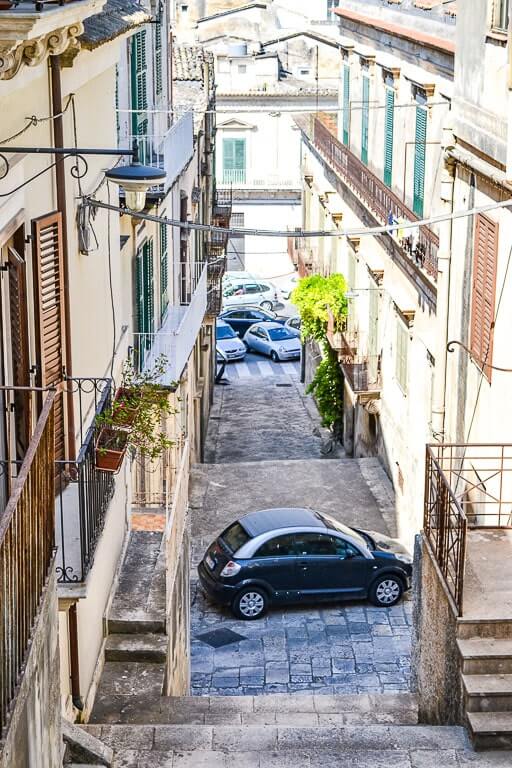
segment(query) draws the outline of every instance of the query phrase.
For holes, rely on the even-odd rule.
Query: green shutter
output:
[[[162,321],[169,302],[168,295],[168,240],[167,225],[164,224],[160,224],[160,284],[161,306],[161,317]]]
[[[155,73],[154,77],[155,83],[155,94],[158,96],[162,94],[163,88],[163,70],[162,47],[162,35],[161,24],[157,23],[154,28],[155,30],[155,58],[154,62],[155,68]]]
[[[344,145],[348,146],[350,142],[350,66],[344,63],[343,101],[343,141]]]
[[[397,331],[396,342],[397,340],[396,350],[395,371],[397,380],[403,392],[407,393],[407,380],[408,358],[408,332],[406,328],[400,320],[397,320]]]
[[[369,119],[369,95],[370,81],[368,76],[363,75],[362,82],[362,116],[361,153],[361,159],[363,163],[368,164],[368,141]]]
[[[135,135],[146,135],[147,131],[147,120],[146,111],[148,107],[147,92],[147,68],[146,45],[146,30],[141,30],[134,35],[132,39],[131,60],[131,107],[133,111],[132,116],[132,133]]]
[[[384,143],[385,147],[384,156],[384,182],[387,186],[392,187],[393,146],[394,122],[394,101],[395,97],[394,90],[389,87],[386,90],[385,113],[385,138]]]
[[[136,309],[137,331],[139,333],[144,333],[144,289],[143,266],[144,261],[143,258],[143,249],[139,248],[137,251],[136,260]]]
[[[154,299],[153,244],[152,239],[148,239],[144,245],[144,305],[145,327],[145,333],[150,334],[154,332]]]
[[[427,118],[427,110],[422,106],[416,107],[416,127],[415,142],[414,169],[413,210],[421,219],[424,209],[424,193],[425,171],[426,152]]]
[[[223,139],[223,183],[245,183],[246,157],[245,139]]]

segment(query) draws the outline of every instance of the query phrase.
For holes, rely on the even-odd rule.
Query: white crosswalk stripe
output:
[[[244,378],[248,377],[252,375],[248,365],[244,362],[240,362],[236,363],[236,368],[238,375],[240,378]]]
[[[246,357],[244,361],[230,363],[226,368],[225,375],[228,379],[252,379],[291,376],[297,379],[299,376],[299,364],[290,362],[284,363],[276,363],[251,355]]]
[[[275,375],[274,369],[270,363],[265,361],[258,361],[257,364],[259,370],[262,376],[266,377]]]
[[[281,367],[284,373],[286,373],[290,375],[295,375],[298,373],[296,365],[293,364],[288,362],[289,363],[281,363]]]

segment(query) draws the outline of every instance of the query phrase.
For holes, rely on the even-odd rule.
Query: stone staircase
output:
[[[309,695],[277,694],[268,696],[182,697],[113,696],[103,702],[101,723],[99,711],[94,714],[95,723],[84,727],[90,735],[96,737],[114,752],[113,768],[225,768],[238,765],[244,768],[342,768],[383,768],[391,765],[395,768],[413,768],[430,765],[453,766],[474,757],[464,728],[417,725],[417,702],[412,694]]]
[[[512,749],[512,620],[488,621],[472,621],[460,619],[458,623],[458,648],[460,653],[464,704],[470,735],[476,749]]]

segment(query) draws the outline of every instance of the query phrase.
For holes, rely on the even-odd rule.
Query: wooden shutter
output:
[[[154,25],[155,33],[155,53],[154,66],[155,70],[154,74],[155,86],[155,94],[158,96],[162,94],[163,88],[163,69],[162,46],[162,33],[161,24],[157,23]]]
[[[13,386],[18,387],[30,387],[27,297],[26,292],[26,263],[15,248],[8,247],[9,314],[10,318],[11,344],[11,355],[13,375]],[[28,391],[15,391],[14,396],[14,401],[16,428],[16,459],[23,459],[29,444],[31,432],[30,396]]]
[[[368,76],[364,75],[362,79],[362,116],[361,155],[361,159],[366,165],[368,162],[368,142],[369,120],[369,97],[370,81]]]
[[[144,296],[146,332],[150,334],[154,332],[154,267],[153,244],[153,240],[150,239],[145,242],[144,249]]]
[[[62,225],[61,212],[54,212],[32,221],[32,233],[36,327],[37,343],[37,384],[42,387],[55,386],[62,382],[64,370],[64,315]],[[65,421],[63,396],[60,392],[55,400],[54,410],[55,426],[55,460],[65,459]]]
[[[414,169],[413,211],[421,218],[424,210],[424,192],[425,170],[427,126],[427,110],[422,106],[416,107],[416,127],[415,142]]]
[[[143,266],[143,249],[142,247],[137,250],[136,261],[136,308],[137,330],[139,334],[144,334],[144,289]]]
[[[395,370],[397,381],[405,394],[407,391],[408,357],[408,332],[401,320],[397,320],[397,344],[395,364]]]
[[[131,62],[131,106],[133,111],[132,116],[132,134],[146,136],[148,123],[146,111],[148,107],[147,92],[147,68],[146,45],[146,30],[141,30],[134,35],[132,39]]]
[[[486,376],[490,382],[491,374],[495,304],[497,258],[498,248],[498,224],[480,213],[476,218],[475,230],[472,289],[471,324],[471,350],[475,359],[481,366]]]
[[[160,292],[161,300],[160,307],[162,320],[169,302],[168,295],[168,240],[167,225],[163,224],[160,224]]]
[[[343,142],[347,147],[350,142],[350,67],[348,64],[344,64],[343,102]]]
[[[393,88],[387,87],[386,90],[385,113],[385,136],[384,143],[385,147],[384,156],[384,183],[391,188],[392,182],[393,150],[394,122],[394,102],[395,96]]]

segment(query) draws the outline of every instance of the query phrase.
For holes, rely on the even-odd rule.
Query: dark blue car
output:
[[[289,509],[269,509],[251,513],[230,525],[209,547],[198,569],[201,583],[207,595],[220,604],[229,605],[237,618],[249,620],[262,618],[270,604],[308,601],[368,599],[377,606],[389,607],[398,602],[404,591],[411,588],[412,558],[400,543],[383,535],[348,527],[328,516],[310,509],[293,508]]]
[[[261,322],[276,322],[284,325],[286,318],[277,316],[274,312],[254,306],[256,307],[231,308],[225,310],[218,316],[223,320],[229,324],[238,335],[242,338],[246,332],[253,324]]]

